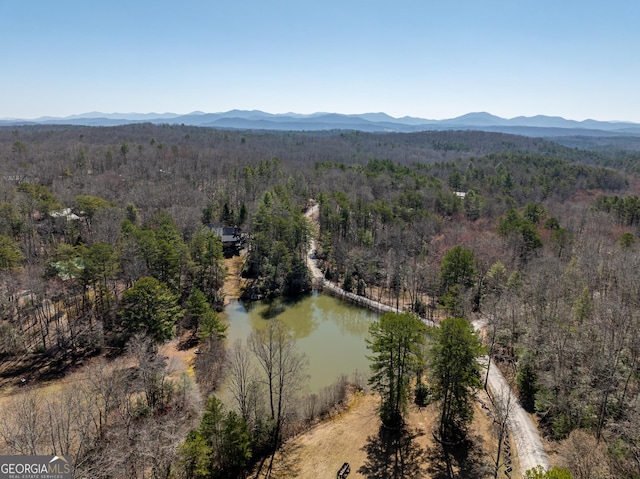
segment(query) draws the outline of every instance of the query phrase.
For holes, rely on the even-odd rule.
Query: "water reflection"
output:
[[[272,304],[262,302],[246,303],[232,301],[225,310],[229,323],[228,337],[230,345],[237,339],[245,340],[253,330],[264,329],[270,320],[264,318],[276,318],[283,323],[297,341],[298,348],[307,355],[309,360],[310,390],[314,391],[330,384],[341,374],[351,375],[354,371],[368,372],[368,361],[365,356],[370,353],[366,348],[365,339],[368,335],[369,325],[378,317],[376,313],[357,307],[327,295],[315,293],[293,302],[283,302]]]

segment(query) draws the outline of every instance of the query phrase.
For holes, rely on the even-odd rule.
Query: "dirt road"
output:
[[[314,281],[322,281],[324,277],[323,273],[318,266],[317,261],[315,258],[315,254],[317,246],[315,237],[317,236],[319,227],[319,204],[315,204],[306,211],[305,215],[309,220],[312,226],[314,233],[310,241],[306,259],[307,265],[313,277]]]
[[[481,357],[481,362],[486,368],[489,363],[489,371],[487,383],[498,406],[502,408],[504,414],[508,411],[507,425],[512,439],[516,444],[521,470],[523,477],[527,470],[540,465],[547,469],[550,467],[548,456],[544,449],[537,429],[528,414],[522,407],[498,368],[488,357]],[[478,331],[482,326],[482,321],[474,321],[473,325]]]

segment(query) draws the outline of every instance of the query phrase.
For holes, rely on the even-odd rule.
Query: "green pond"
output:
[[[377,318],[378,314],[355,306],[328,295],[315,292],[294,302],[277,303],[277,314],[273,316],[274,305],[262,302],[245,303],[234,300],[226,307],[225,312],[229,322],[227,334],[230,345],[239,338],[244,342],[251,332],[267,326],[269,320],[264,317],[277,318],[290,330],[296,340],[298,349],[306,355],[309,363],[307,371],[309,376],[308,388],[309,392],[314,392],[334,382],[342,373],[350,377],[356,371],[369,375],[369,362],[364,355],[370,354],[364,339],[368,337],[368,326]]]

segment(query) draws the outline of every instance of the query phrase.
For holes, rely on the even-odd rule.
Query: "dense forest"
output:
[[[236,226],[249,237],[243,274],[259,297],[298,296],[311,290],[311,277],[304,260],[312,231],[303,213],[313,200],[319,204],[318,257],[326,278],[349,291],[434,319],[484,317],[487,321],[487,347],[530,411],[536,413],[545,434],[561,452],[563,464],[577,477],[640,478],[640,290],[640,263],[637,152],[568,147],[539,139],[475,131],[374,134],[351,131],[309,132],[238,131],[178,126],[142,124],[116,127],[25,127],[0,129],[0,386],[9,387],[22,377],[31,383],[56,377],[89,362],[90,388],[51,403],[32,394],[0,413],[0,437],[9,453],[65,451],[73,444],[78,477],[119,477],[101,458],[119,458],[130,477],[186,477],[240,477],[246,467],[294,432],[294,418],[318,415],[307,400],[305,413],[288,408],[302,362],[290,340],[276,326],[247,345],[224,345],[225,324],[220,318],[225,277],[223,244],[212,226]],[[281,364],[263,362],[270,387],[263,405],[244,380],[236,381],[238,410],[226,410],[211,393],[225,373],[240,379],[249,354],[263,359],[271,347],[280,351]],[[195,362],[197,385],[169,377],[158,346],[176,336],[203,349]],[[62,420],[61,410],[75,411],[81,424],[59,424],[68,437],[29,437],[24,431],[36,413]],[[324,399],[325,406],[343,395],[345,378]],[[589,475],[579,475],[587,459],[592,461]],[[125,362],[136,357],[136,369]]]

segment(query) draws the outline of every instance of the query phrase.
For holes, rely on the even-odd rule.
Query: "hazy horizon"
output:
[[[441,118],[417,117],[410,115],[393,116],[385,112],[377,111],[355,112],[344,113],[338,112],[320,111],[308,113],[292,112],[271,112],[255,109],[239,110],[241,109],[233,109],[222,111],[208,111],[196,110],[182,113],[169,111],[158,112],[154,111],[148,112],[135,111],[125,112],[109,112],[93,111],[79,112],[64,116],[60,116],[44,115],[39,117],[29,118],[5,117],[0,117],[0,120],[29,120],[36,121],[45,118],[60,119],[64,119],[84,116],[94,113],[101,115],[125,117],[135,115],[144,115],[150,117],[168,115],[172,115],[177,117],[195,114],[222,114],[234,111],[253,111],[275,115],[295,115],[310,116],[328,114],[337,114],[350,116],[371,115],[381,114],[388,115],[395,119],[407,118],[407,117],[432,121],[441,121],[453,119],[470,114],[486,114],[499,117],[506,120],[511,120],[524,117],[531,118],[538,116],[544,116],[562,118],[569,121],[585,121],[592,120],[600,122],[621,123],[637,123],[626,120],[614,120],[594,118],[587,118],[580,120],[553,115],[543,115],[539,114],[530,116],[520,115],[512,117],[501,117],[490,112],[468,112],[457,117]]]
[[[556,118],[570,122],[575,121],[579,122],[592,121],[603,123],[615,123],[640,125],[640,123],[626,120],[604,120],[597,118],[587,118],[583,120],[547,115],[533,115],[529,116],[521,115],[507,118],[488,112],[468,112],[457,117],[443,118],[416,117],[408,115],[394,116],[384,112],[377,112],[371,111],[355,113],[345,113],[322,111],[309,113],[289,112],[268,112],[256,109],[232,109],[224,111],[208,111],[196,110],[183,113],[166,111],[162,112],[142,112],[138,111],[122,112],[111,112],[89,111],[59,117],[48,115],[30,118],[0,117],[0,121],[31,121],[35,122],[49,120],[58,120],[88,118],[105,118],[131,120],[137,116],[152,119],[159,119],[163,117],[174,118],[191,115],[224,115],[233,111],[261,113],[274,116],[311,117],[336,114],[356,117],[370,115],[387,115],[396,120],[408,118],[430,122],[439,122],[452,120],[469,115],[477,115],[484,114],[498,117],[502,120],[533,119],[537,117]]]

